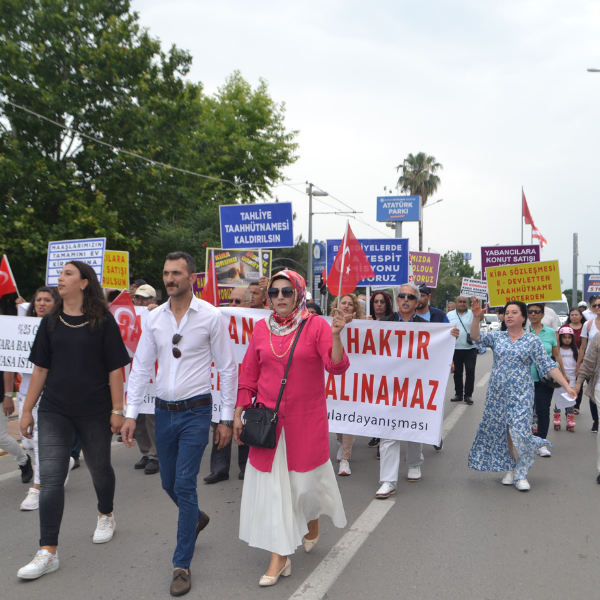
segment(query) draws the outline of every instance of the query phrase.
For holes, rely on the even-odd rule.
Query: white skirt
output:
[[[285,556],[291,555],[302,542],[302,538],[308,531],[307,523],[324,515],[331,517],[334,525],[339,528],[344,528],[347,522],[333,467],[330,460],[310,472],[297,472],[288,470],[285,436],[282,429],[271,472],[263,472],[256,469],[248,462],[245,474],[241,506],[239,538],[252,546]]]

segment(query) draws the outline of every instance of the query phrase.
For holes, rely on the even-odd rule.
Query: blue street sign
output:
[[[383,239],[366,240],[362,239],[358,240],[370,263],[375,273],[375,278],[359,281],[358,286],[383,286],[387,285],[394,286],[401,285],[408,282],[409,242],[406,238],[394,239],[387,238]],[[327,240],[327,274],[331,269],[342,240]]]
[[[260,248],[277,248],[294,247],[292,203],[288,202],[254,204],[238,205],[240,204],[220,205],[221,248],[226,250]]]
[[[325,243],[316,241],[315,240],[313,248],[313,273],[321,273],[326,267],[326,247]]]
[[[584,274],[583,300],[589,303],[592,296],[600,297],[600,275],[596,274]]]
[[[397,221],[407,222],[420,220],[420,196],[415,195],[409,196],[391,196],[377,197],[377,221],[382,222]]]

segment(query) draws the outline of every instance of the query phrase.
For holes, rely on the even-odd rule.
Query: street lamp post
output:
[[[308,183],[306,190],[309,196],[309,213],[308,236],[308,250],[307,273],[307,288],[313,296],[313,245],[312,222],[313,211],[312,208],[312,200],[313,196],[318,197],[328,196],[329,194],[324,191],[316,189],[313,190],[314,184],[306,182]]]

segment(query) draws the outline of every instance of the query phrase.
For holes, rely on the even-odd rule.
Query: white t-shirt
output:
[[[567,376],[571,379],[574,377],[576,368],[577,361],[575,360],[572,349],[569,348],[565,349],[561,347],[560,349],[560,353]]]
[[[582,338],[587,338],[589,344],[598,332],[598,329],[596,325],[595,317],[593,321],[588,321],[583,324],[581,335]]]
[[[596,315],[588,308],[582,313],[586,320],[587,321],[594,319],[595,319]]]

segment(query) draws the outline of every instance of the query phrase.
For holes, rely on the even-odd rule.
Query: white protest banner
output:
[[[469,298],[473,296],[481,300],[487,300],[488,294],[488,288],[487,281],[483,280],[473,279],[462,277],[461,295]]]
[[[106,243],[106,238],[93,238],[91,239],[86,239],[55,241],[49,242],[48,247],[46,278],[46,285],[56,287],[58,283],[58,278],[65,264],[72,260],[77,260],[85,263],[91,266],[94,270],[98,278],[100,284],[102,284],[103,274],[104,258]]]
[[[14,316],[0,316],[0,371],[14,372],[18,372],[22,374],[31,374],[33,371],[33,364],[29,362],[29,355],[42,318]]]
[[[384,322],[356,320],[348,324],[342,334],[342,339],[350,360],[350,369],[340,377],[325,373],[327,403],[330,431],[365,436],[407,440],[433,444],[439,443],[443,418],[444,397],[456,340],[450,333],[453,325],[445,324]],[[269,314],[265,311],[238,308],[219,308],[227,323],[237,361],[240,367],[256,323]],[[220,383],[218,374],[213,368],[213,421],[220,421]]]

